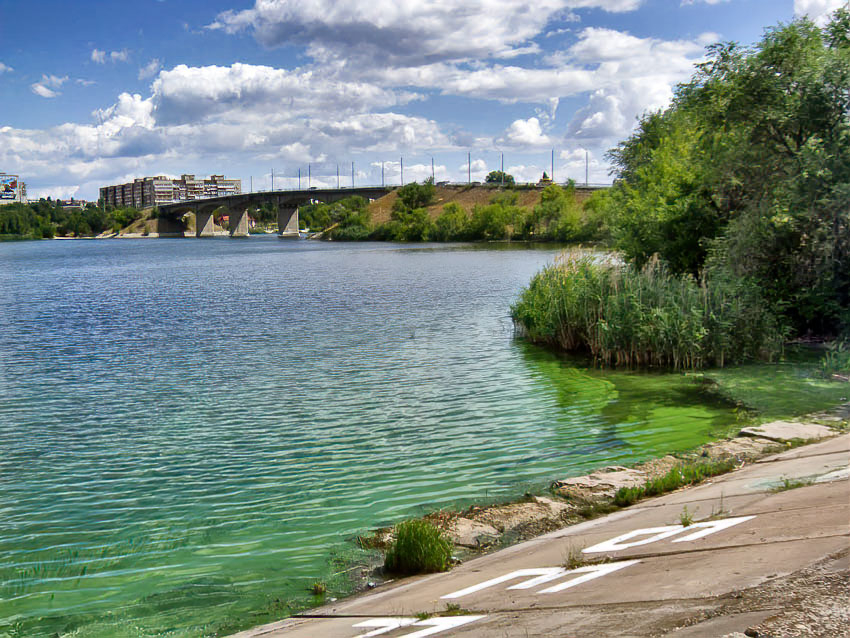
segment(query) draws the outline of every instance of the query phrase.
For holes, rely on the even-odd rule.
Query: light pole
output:
[[[555,182],[554,165],[554,149],[552,149],[551,154],[551,173],[550,177],[554,185]]]

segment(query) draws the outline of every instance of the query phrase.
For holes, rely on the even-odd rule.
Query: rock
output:
[[[484,544],[492,542],[498,538],[499,534],[498,530],[490,525],[481,522],[459,517],[452,521],[447,530],[448,535],[456,545],[473,548],[477,548]]]
[[[554,515],[559,515],[563,512],[572,509],[570,505],[564,502],[541,496],[532,496],[531,498],[532,502],[543,505],[549,508]]]
[[[513,503],[489,508],[475,517],[477,521],[485,523],[503,532],[507,532],[532,525],[545,528],[548,523],[560,521],[564,513],[573,509],[572,505],[544,497],[532,496],[525,502]]]
[[[753,435],[739,437],[732,439],[712,442],[701,446],[702,455],[711,459],[722,459],[732,457],[740,459],[756,459],[776,447],[775,441]]]
[[[836,433],[828,427],[811,423],[798,423],[777,421],[755,427],[743,428],[740,432],[740,436],[747,436],[758,437],[783,442],[795,439],[808,440],[819,439],[832,436]]]
[[[642,485],[646,482],[647,474],[643,471],[616,466],[612,466],[584,476],[557,481],[552,485],[554,489],[567,498],[582,499],[587,499],[594,496],[603,496],[612,498],[620,488]]]

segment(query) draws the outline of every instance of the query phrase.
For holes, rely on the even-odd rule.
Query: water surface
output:
[[[308,602],[307,586],[318,578],[335,583],[333,553],[345,550],[345,538],[422,511],[471,499],[505,497],[604,464],[629,462],[698,445],[735,421],[729,405],[707,401],[693,380],[681,375],[611,373],[589,370],[513,339],[509,305],[535,272],[555,257],[554,249],[496,249],[465,246],[349,245],[253,237],[245,240],[133,240],[13,243],[0,248],[0,636],[196,636],[222,634],[274,619]]]

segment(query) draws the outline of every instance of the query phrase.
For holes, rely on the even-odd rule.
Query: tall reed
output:
[[[693,278],[671,275],[661,261],[652,260],[641,269],[604,260],[583,252],[573,251],[562,254],[555,263],[537,274],[511,309],[512,317],[519,331],[533,341],[554,346],[567,351],[588,354],[600,365],[631,367],[661,366],[677,369],[696,369],[759,358],[771,359],[781,351],[786,332],[763,302],[757,290],[743,283],[724,280],[696,282]]]

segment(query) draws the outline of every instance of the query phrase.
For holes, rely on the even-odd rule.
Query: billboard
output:
[[[0,200],[16,200],[18,193],[18,176],[14,175],[0,174]]]

